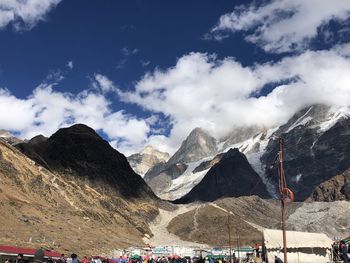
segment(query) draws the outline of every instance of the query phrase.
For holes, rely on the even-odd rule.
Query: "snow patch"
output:
[[[346,119],[350,117],[350,108],[348,107],[334,108],[334,107],[330,109],[329,113],[329,117],[323,122],[319,125],[318,133],[323,133],[327,131],[335,125],[339,120],[343,118]]]
[[[295,128],[299,126],[303,126],[310,122],[313,118],[311,116],[307,116],[308,113],[312,110],[313,106],[309,108],[305,114],[304,114],[300,117],[291,125],[287,131],[287,133],[294,129]]]
[[[186,164],[188,165],[188,166],[185,172],[180,176],[172,181],[172,185],[171,186],[167,191],[168,192],[160,194],[160,197],[164,199],[171,200],[175,200],[182,197],[188,193],[198,184],[199,184],[209,170],[211,168],[195,173],[192,172],[203,162],[211,160],[215,157],[211,156],[211,157],[207,157],[202,159],[202,160]]]

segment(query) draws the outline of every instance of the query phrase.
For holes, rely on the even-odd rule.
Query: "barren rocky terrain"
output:
[[[90,177],[78,176],[68,172],[61,173],[54,170],[45,168],[27,157],[14,147],[1,140],[0,145],[0,207],[2,212],[0,216],[0,243],[4,244],[31,247],[38,247],[43,246],[67,253],[73,251],[88,255],[92,253],[106,253],[117,247],[127,247],[133,245],[143,245],[142,239],[145,234],[152,235],[148,223],[158,215],[158,207],[163,205],[152,194],[147,196],[147,186],[142,193],[131,194],[131,198],[125,198],[122,183],[117,188],[100,180],[94,180]],[[85,155],[84,150],[79,153]],[[91,165],[95,164],[91,159]],[[132,182],[131,178],[127,179]]]

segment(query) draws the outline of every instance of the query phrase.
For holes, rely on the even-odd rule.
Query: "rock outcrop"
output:
[[[328,180],[322,183],[318,186],[316,188],[313,192],[310,198],[311,200],[316,201],[327,202],[345,200],[350,200],[350,168],[343,173],[339,175],[335,176]]]

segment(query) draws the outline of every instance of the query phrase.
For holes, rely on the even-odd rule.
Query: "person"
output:
[[[44,262],[45,252],[45,251],[42,247],[36,251],[34,255],[34,261],[35,263],[39,263]]]
[[[258,243],[255,244],[256,257],[259,258],[260,256],[260,251],[259,253],[260,247]]]
[[[23,257],[23,254],[18,254],[16,261],[16,263],[26,263],[26,262]]]
[[[343,261],[344,263],[348,263],[349,261],[349,259],[347,253],[348,250],[346,245],[344,241],[342,241],[344,240],[340,241],[340,250],[342,254]]]
[[[83,257],[82,263],[89,263],[89,261],[86,255],[85,257],[84,255],[84,259]]]
[[[54,263],[54,262],[50,256],[47,260],[47,263]]]
[[[79,263],[78,257],[77,254],[73,253],[72,255],[71,253],[71,263]]]
[[[56,262],[57,263],[66,263],[65,254],[61,254],[60,257]]]
[[[275,257],[275,263],[283,263],[283,262],[276,254]]]

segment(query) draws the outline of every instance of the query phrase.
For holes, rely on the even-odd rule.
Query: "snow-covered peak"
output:
[[[286,124],[281,126],[279,130],[280,133],[288,133],[297,128],[303,127],[309,129],[314,129],[321,133],[325,132],[335,125],[337,122],[343,118],[348,118],[350,115],[350,107],[332,107],[324,105],[314,105],[300,111],[293,116]]]
[[[325,132],[334,126],[339,120],[344,119],[348,119],[350,116],[350,108],[348,107],[331,107],[329,110],[327,118],[321,123],[320,122],[318,130],[320,134],[321,133]]]

